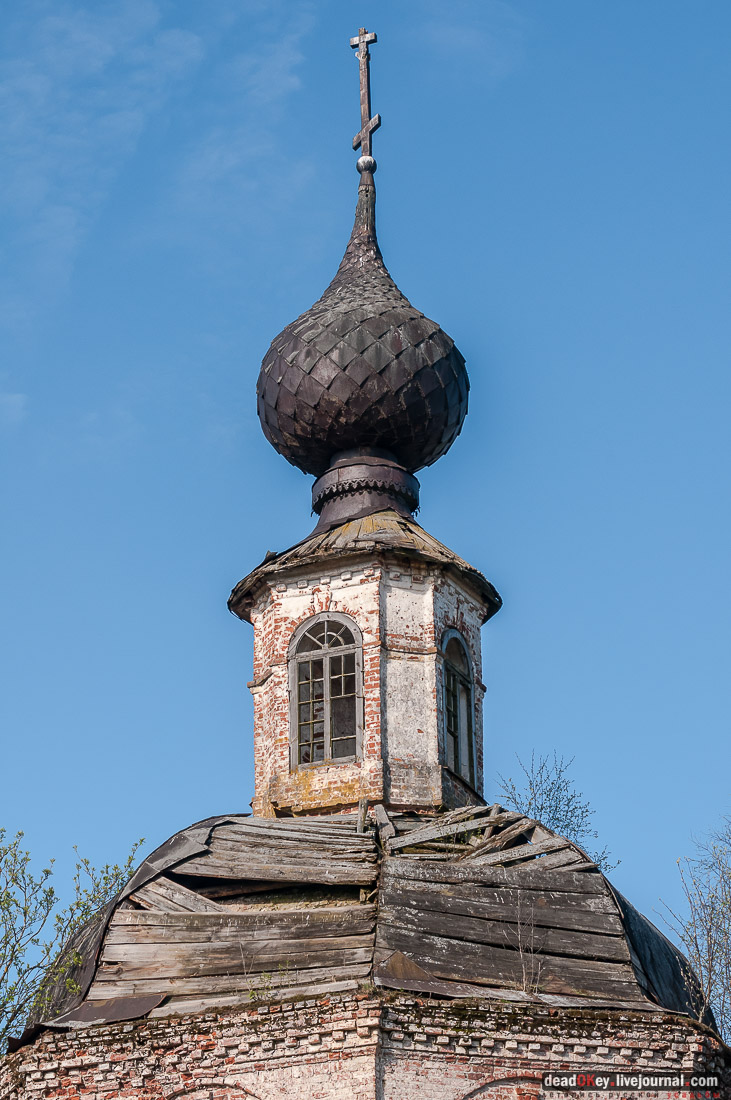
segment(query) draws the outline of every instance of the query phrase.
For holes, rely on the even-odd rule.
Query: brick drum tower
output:
[[[0,1065],[0,1100],[70,1100],[135,1097],[145,1100],[276,1100],[521,1100],[588,1094],[571,1088],[550,1094],[544,1076],[641,1074],[655,1081],[654,1098],[686,1095],[692,1075],[720,1079],[702,1095],[731,1096],[731,1058],[708,1011],[698,1019],[698,984],[678,950],[617,891],[583,851],[539,822],[483,799],[481,628],[501,606],[500,596],[482,574],[426,532],[413,518],[420,498],[416,471],[441,457],[458,437],[467,409],[469,385],[464,360],[449,335],[410,304],[391,279],[376,241],[373,136],[381,117],[370,113],[369,47],[377,38],[363,28],[355,38],[361,81],[357,206],[353,231],[336,275],[320,299],[275,338],[263,361],[257,388],[259,415],[266,439],[290,462],[312,476],[316,528],[296,546],[265,558],[231,593],[229,608],[254,628],[255,793],[252,811],[206,819],[173,836],[144,861],[118,896],[69,944],[65,971],[42,1019],[32,1020]]]

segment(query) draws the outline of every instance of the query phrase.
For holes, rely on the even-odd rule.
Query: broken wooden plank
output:
[[[467,854],[459,856],[457,862],[473,862],[479,866],[498,865],[502,866],[516,862],[530,860],[550,852],[562,851],[569,848],[574,851],[569,841],[559,838],[552,838],[536,844],[531,843],[518,846],[501,851],[484,852],[482,846]]]
[[[399,836],[390,840],[387,849],[392,852],[407,846],[415,846],[422,841],[439,839],[448,836],[454,836],[485,828],[489,824],[509,824],[519,819],[528,821],[523,815],[512,812],[506,812],[498,818],[488,819],[481,817],[444,824],[426,825],[403,836]],[[485,813],[489,807],[484,807]]]
[[[585,856],[572,845],[570,848],[550,853],[544,856],[535,864],[543,870],[554,870],[560,868],[565,868],[574,867],[580,864],[585,864],[588,862]]]
[[[379,841],[382,847],[385,847],[387,843],[396,833],[396,829],[392,820],[382,804],[379,803],[374,806],[373,810],[378,832]]]
[[[163,876],[149,882],[130,895],[130,900],[146,909],[159,910],[164,912],[207,913],[225,911],[225,907]]]
[[[462,806],[448,812],[440,814],[431,821],[420,826],[424,827],[428,824],[434,824],[445,825],[478,816],[482,816],[489,817],[496,807],[483,804],[477,805]]]
[[[473,858],[479,853],[484,853],[502,850],[514,845],[522,837],[526,837],[522,846],[528,846],[529,835],[538,823],[534,819],[524,818],[509,826],[492,834],[470,850],[463,858]]]

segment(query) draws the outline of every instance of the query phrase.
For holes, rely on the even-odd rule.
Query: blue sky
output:
[[[0,53],[0,193],[0,442],[5,470],[2,492],[3,787],[0,823],[23,830],[39,860],[54,854],[65,872],[75,843],[96,862],[121,858],[138,835],[154,846],[180,827],[212,814],[247,810],[252,793],[251,632],[225,609],[229,589],[271,549],[284,549],[310,531],[309,481],[268,447],[255,420],[254,381],[271,337],[319,296],[337,267],[350,230],[358,180],[349,143],[358,125],[357,68],[347,40],[363,24],[374,28],[373,107],[384,119],[375,140],[381,249],[403,292],[456,339],[471,372],[471,412],[450,455],[422,474],[422,524],[490,576],[506,605],[484,631],[487,760],[490,773],[514,771],[514,754],[538,750],[576,756],[575,777],[594,806],[601,838],[622,861],[612,879],[643,910],[678,898],[676,860],[731,807],[729,792],[729,163],[728,126],[730,9],[726,2],[539,0],[344,2],[97,0],[93,3],[26,0],[3,5]]]

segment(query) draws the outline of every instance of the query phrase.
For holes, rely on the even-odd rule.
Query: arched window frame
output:
[[[350,763],[362,758],[363,713],[364,709],[362,634],[356,622],[349,616],[336,612],[323,612],[310,617],[300,624],[292,635],[288,651],[290,709],[290,769],[294,771],[303,768],[333,766]],[[300,663],[313,659],[313,653],[321,652],[325,663],[324,680],[326,687],[324,698],[325,704],[325,752],[323,760],[300,763],[298,672]],[[356,750],[354,755],[333,758],[331,750],[330,678],[328,673],[331,656],[355,654],[355,732]],[[343,625],[353,634],[354,645],[298,653],[299,645],[305,633],[318,623],[326,620]]]
[[[475,692],[474,669],[469,647],[463,635],[456,629],[448,628],[442,636],[440,649],[442,662],[442,726],[444,746],[444,765],[454,774],[473,789],[477,788],[477,757],[475,731]],[[457,667],[447,656],[447,648],[450,640],[456,640],[463,650],[467,666],[467,672]],[[466,709],[467,730],[463,732],[461,711],[459,705],[459,688],[464,691],[467,704]],[[466,746],[467,756],[466,775],[463,769],[463,741]],[[450,763],[450,748],[454,750],[454,764]],[[455,730],[453,721],[456,717],[458,723]],[[454,701],[450,706],[450,696]]]

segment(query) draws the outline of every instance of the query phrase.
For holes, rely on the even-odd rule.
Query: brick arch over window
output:
[[[293,634],[289,648],[290,715],[290,760],[292,770],[304,767],[353,762],[361,757],[363,717],[362,635],[355,621],[345,614],[326,612],[311,617],[301,624]]]
[[[459,1100],[503,1100],[511,1094],[505,1090],[511,1088],[515,1090],[513,1096],[515,1100],[540,1100],[542,1094],[539,1081],[532,1077],[518,1075],[496,1079],[481,1085],[462,1096]]]
[[[444,764],[474,788],[476,783],[476,767],[474,677],[472,663],[468,647],[463,637],[456,629],[450,628],[444,632],[441,642],[441,652],[443,668],[442,701],[442,720],[444,747]]]

